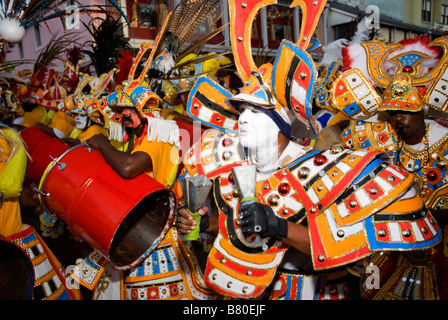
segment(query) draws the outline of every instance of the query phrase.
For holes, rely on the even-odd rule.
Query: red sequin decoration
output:
[[[281,183],[278,188],[278,191],[280,195],[285,196],[290,192],[291,187],[288,183],[284,182],[285,183]]]
[[[228,147],[233,145],[233,140],[230,138],[225,138],[224,140],[223,138],[222,144],[224,147]]]
[[[426,177],[427,175],[427,180],[431,182],[433,182],[437,180],[438,180],[438,174],[435,170],[431,170],[427,172]]]
[[[408,73],[412,73],[414,70],[412,66],[405,66],[403,69],[404,72]]]
[[[322,155],[317,155],[314,159],[314,164],[317,166],[323,165],[324,164],[328,161],[326,157],[327,156],[320,154]]]
[[[232,174],[229,174],[228,179],[229,182],[233,184],[235,183],[234,178]]]

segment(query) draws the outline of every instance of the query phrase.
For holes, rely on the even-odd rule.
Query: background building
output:
[[[423,34],[429,34],[433,37],[444,35],[448,30],[448,0],[328,0],[327,4],[315,33],[315,37],[324,45],[337,39],[352,37],[359,21],[364,16],[375,17],[374,22],[379,40],[386,41],[397,41]],[[293,0],[278,0],[277,5],[273,5],[263,8],[257,16],[252,31],[252,45],[255,55],[275,56],[275,52],[283,38],[294,41],[298,38],[300,27],[300,8],[288,8]],[[123,19],[124,33],[129,38],[131,47],[138,48],[143,41],[153,41],[159,30],[166,13],[174,9],[179,0],[121,0],[121,6],[130,21],[132,28],[132,34]],[[17,44],[8,44],[4,58],[6,61],[35,59],[44,46],[48,43],[55,32],[63,32],[63,22],[60,17],[35,26],[29,29],[21,42]],[[212,18],[199,27],[199,31],[206,31],[228,23],[227,1],[222,1],[215,14],[220,17],[215,24]],[[209,46],[214,52],[230,51],[229,31],[225,29],[221,34],[215,37]],[[90,36],[81,22],[77,30],[81,35],[82,43],[86,43],[90,40]],[[80,4],[96,4],[105,6],[105,0],[82,0]],[[87,15],[81,15],[81,21],[87,22],[92,19]],[[313,53],[317,60],[320,55],[319,49]],[[19,68],[25,68],[31,65],[24,65]],[[68,1],[66,5],[72,4]]]

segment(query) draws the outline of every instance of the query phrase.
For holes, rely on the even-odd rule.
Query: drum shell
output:
[[[27,128],[20,131],[20,135],[26,145],[27,150],[31,158],[28,162],[25,178],[27,182],[38,184],[45,170],[52,161],[52,158],[56,158],[69,149],[69,146],[65,144],[58,139],[50,136],[37,127],[33,126],[34,127]]]
[[[133,179],[123,179],[106,163],[101,153],[84,145],[79,145],[68,150],[57,159],[49,165],[41,180],[40,191],[47,196],[40,196],[43,207],[66,222],[72,234],[82,238],[109,259],[114,269],[126,270],[136,265],[155,249],[157,245],[167,233],[174,217],[175,207],[175,199],[174,194],[157,181],[145,174],[140,175]],[[112,252],[112,244],[116,239],[118,230],[128,215],[145,201],[149,201],[148,206],[156,204],[147,198],[163,193],[168,201],[163,214],[156,213],[149,217],[151,223],[140,228],[149,234],[151,239],[142,244],[131,244],[139,247],[139,254],[131,253],[133,249],[129,249],[129,255],[134,255],[133,259],[125,258],[114,259]]]

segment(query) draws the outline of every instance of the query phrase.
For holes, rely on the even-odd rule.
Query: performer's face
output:
[[[75,122],[76,128],[80,130],[84,130],[87,128],[88,120],[88,116],[83,114],[77,114],[75,117]]]
[[[261,111],[248,104],[243,104],[240,105],[241,112],[239,118],[239,137],[241,144],[245,147],[252,149],[265,145],[272,145],[272,142],[277,142],[279,129],[273,120]]]
[[[122,121],[123,125],[127,128],[137,128],[142,122],[142,121],[138,114],[136,110],[131,108],[124,108],[121,114],[122,116]]]
[[[407,143],[412,144],[419,144],[425,133],[424,111],[423,110],[419,112],[393,111],[389,111],[390,121],[392,126],[395,130],[397,134],[401,139]]]

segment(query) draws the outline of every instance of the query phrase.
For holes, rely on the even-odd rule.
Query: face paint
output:
[[[125,108],[122,112],[122,122],[124,126],[125,127],[136,128],[141,124],[141,120],[138,115],[136,111],[133,109]]]
[[[239,135],[241,144],[249,149],[257,149],[270,147],[274,148],[278,147],[278,134],[280,130],[272,119],[261,111],[249,105],[242,105],[241,113],[239,119]],[[273,149],[269,152],[276,152],[277,149]]]
[[[76,128],[80,130],[84,130],[87,128],[88,122],[89,119],[87,115],[79,114],[78,113],[75,117],[75,122]]]

